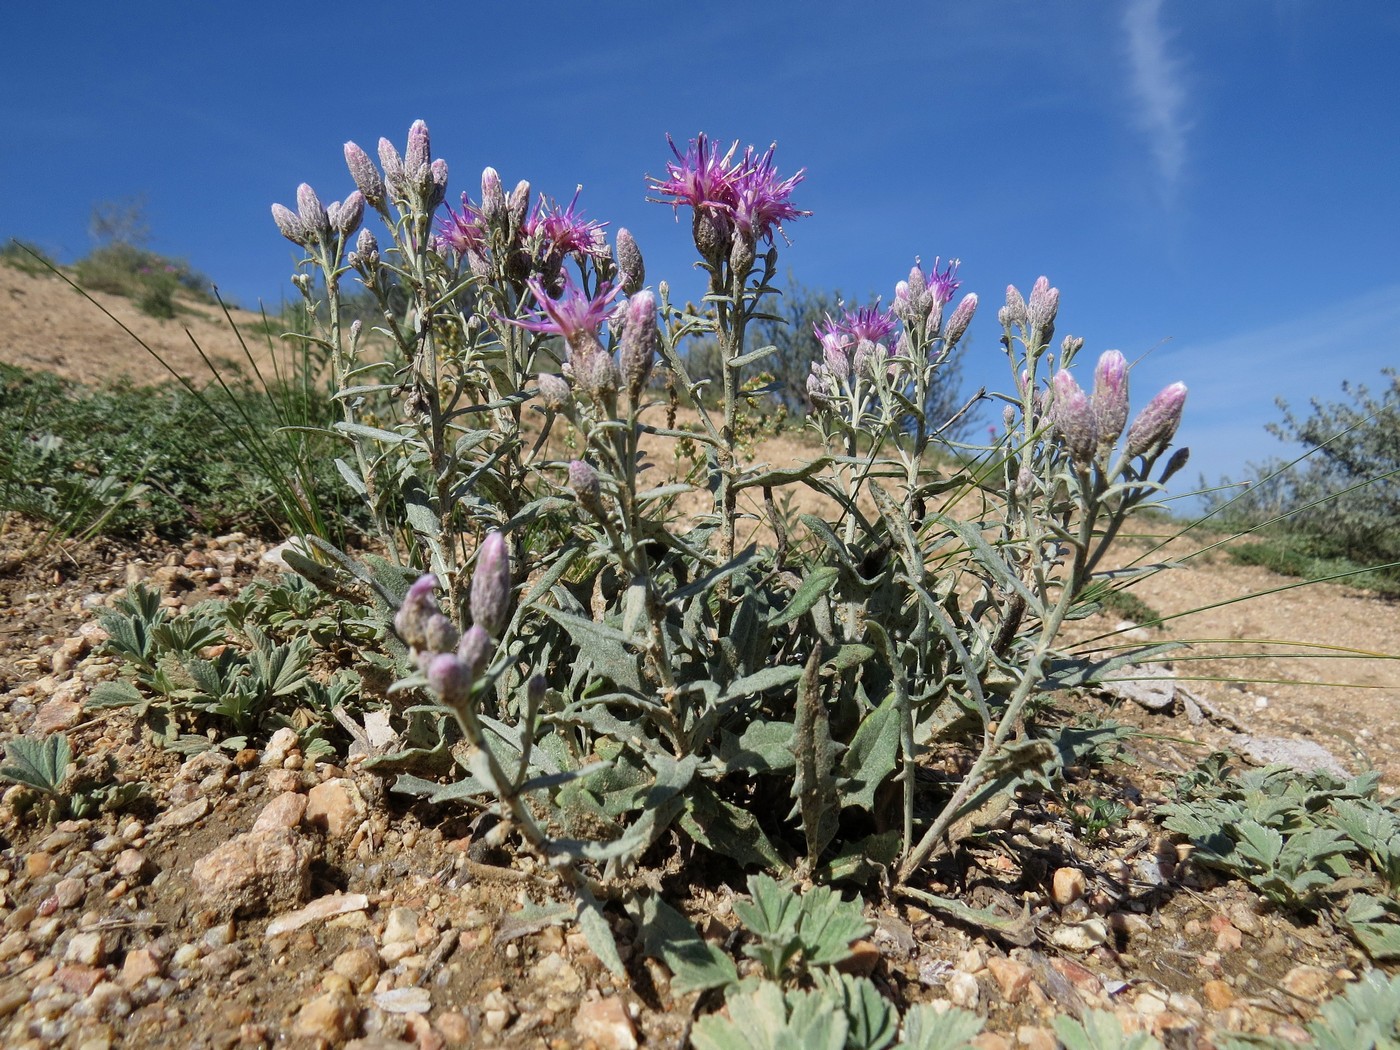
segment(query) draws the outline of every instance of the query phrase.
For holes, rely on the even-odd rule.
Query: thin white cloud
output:
[[[1123,21],[1130,69],[1130,85],[1136,105],[1134,120],[1148,137],[1162,193],[1168,201],[1175,196],[1186,162],[1189,125],[1185,112],[1188,100],[1182,61],[1171,54],[1172,37],[1162,24],[1163,0],[1130,0],[1125,9]]]

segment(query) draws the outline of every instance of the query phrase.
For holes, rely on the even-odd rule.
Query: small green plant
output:
[[[1195,862],[1245,880],[1275,905],[1302,915],[1323,909],[1348,930],[1374,958],[1400,958],[1400,914],[1392,902],[1400,869],[1400,799],[1378,799],[1378,774],[1368,774],[1347,781],[1320,770],[1303,776],[1290,767],[1279,765],[1227,776],[1228,756],[1214,755],[1178,783],[1177,800],[1157,808],[1164,826],[1188,837],[1195,846]],[[1364,892],[1367,874],[1384,898]]]
[[[645,951],[665,961],[673,974],[672,989],[678,993],[723,988],[728,1015],[710,1014],[698,1020],[691,1034],[696,1050],[732,1050],[828,1047],[832,1050],[884,1050],[887,1046],[918,1050],[962,1050],[983,1026],[978,1016],[958,1009],[937,1015],[929,1007],[915,1006],[905,1016],[901,1040],[899,1013],[870,980],[838,972],[837,967],[851,956],[853,942],[870,931],[857,901],[844,901],[829,888],[816,887],[803,894],[764,875],[749,877],[750,901],[735,900],[734,910],[749,937],[741,951],[758,964],[762,974],[741,979],[732,958],[700,937],[684,917],[654,896],[643,901],[641,930]]]
[[[312,631],[293,633],[287,642],[260,628],[248,618],[250,608],[286,606],[264,588],[248,588],[231,604],[211,599],[173,618],[161,605],[159,593],[139,584],[97,616],[109,635],[105,648],[123,659],[126,678],[97,684],[87,702],[91,708],[128,707],[144,719],[161,745],[191,754],[214,746],[237,751],[287,725],[297,729],[307,755],[328,754],[334,750],[327,736],[336,732],[335,708],[359,705],[363,684],[360,674],[342,668],[319,680],[311,671],[314,644]],[[365,615],[365,609],[341,613],[342,620]]]
[[[115,777],[115,761],[108,756],[74,764],[70,742],[65,734],[55,733],[38,740],[27,737],[16,737],[5,744],[5,760],[0,766],[0,778],[32,789],[38,797],[20,800],[16,807],[19,812],[37,811],[43,820],[50,823],[61,819],[87,817],[100,810],[115,811],[130,805],[144,795],[144,785],[137,782],[118,783]]]

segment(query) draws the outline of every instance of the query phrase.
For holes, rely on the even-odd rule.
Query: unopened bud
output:
[[[1005,427],[1009,430],[1014,428],[1016,421],[1016,410],[1014,406],[1008,404],[1003,407],[1003,422]]]
[[[1118,350],[1110,350],[1102,354],[1097,364],[1091,401],[1093,408],[1099,446],[1110,448],[1122,433],[1127,421],[1129,406],[1129,388],[1127,362]]]
[[[1157,394],[1142,411],[1129,429],[1125,447],[1130,456],[1143,456],[1150,458],[1160,454],[1167,446],[1173,437],[1182,417],[1187,390],[1183,383],[1178,382],[1170,385]]]
[[[378,152],[387,194],[390,198],[397,199],[404,196],[404,165],[394,145],[386,138],[381,137],[378,146]]]
[[[538,376],[538,384],[541,397],[548,408],[557,412],[567,406],[572,394],[569,384],[562,376],[546,373]]]
[[[424,643],[422,648],[434,652],[448,652],[455,648],[459,639],[459,631],[450,618],[439,612],[428,616],[423,628]]]
[[[610,414],[615,407],[617,394],[621,386],[622,378],[611,355],[595,342],[590,346],[582,347],[572,354],[572,369],[576,382],[601,409]]]
[[[1062,341],[1061,346],[1062,361],[1068,363],[1084,346],[1085,340],[1081,337],[1066,335]]]
[[[1027,318],[1031,328],[1041,331],[1041,341],[1047,344],[1051,337],[1048,333],[1053,332],[1054,321],[1057,314],[1060,294],[1058,288],[1051,288],[1047,277],[1041,275],[1034,284],[1027,307]]]
[[[457,655],[469,672],[473,680],[478,677],[488,664],[495,646],[485,629],[474,623],[462,636],[457,648]]]
[[[506,218],[507,210],[506,200],[499,174],[494,168],[488,167],[483,170],[481,181],[482,192],[480,213],[484,221],[489,225],[498,224]]]
[[[347,239],[361,226],[366,199],[363,194],[358,190],[351,193],[344,202],[331,205],[327,210],[329,220],[331,225],[342,238]]]
[[[432,615],[441,614],[434,595],[437,584],[436,575],[426,574],[418,579],[409,589],[395,614],[394,625],[396,631],[405,643],[420,650],[426,646],[426,625]]]
[[[507,200],[507,209],[510,222],[511,236],[518,236],[525,225],[528,216],[531,187],[529,181],[521,180],[515,187]]]
[[[617,263],[621,276],[621,284],[624,294],[634,297],[645,284],[645,267],[642,255],[634,237],[627,228],[620,228],[617,233],[616,242]]]
[[[356,250],[367,264],[378,262],[378,247],[376,238],[369,228],[365,227],[360,230],[356,242]]]
[[[1070,373],[1062,369],[1053,378],[1054,399],[1051,408],[1052,421],[1074,463],[1082,468],[1092,462],[1097,443],[1093,409],[1089,399]]]
[[[430,164],[430,138],[426,123],[420,119],[415,121],[410,128],[403,162],[406,173],[411,175]]]
[[[1170,457],[1159,478],[1159,483],[1164,484],[1173,476],[1186,466],[1190,455],[1190,448],[1182,447],[1175,450]]]
[[[354,142],[347,142],[344,147],[344,154],[349,172],[358,190],[371,206],[377,207],[384,203],[385,195],[384,181],[367,153]]]
[[[326,210],[321,204],[314,190],[305,182],[298,187],[297,196],[299,218],[310,239],[324,242],[330,239],[330,223]]]
[[[601,514],[602,507],[600,479],[592,466],[582,460],[572,460],[568,467],[567,486],[583,507],[596,514]]]
[[[457,655],[450,653],[441,653],[431,659],[426,668],[425,675],[429,686],[445,705],[458,706],[468,699],[474,676]]]
[[[626,383],[629,395],[634,401],[645,387],[651,373],[659,339],[657,325],[655,296],[649,291],[639,291],[631,296],[626,305],[624,326],[620,343],[619,358],[622,375]]]
[[[296,214],[283,205],[274,203],[271,207],[271,211],[274,221],[282,235],[298,245],[305,247],[308,239],[306,229]]]
[[[430,213],[445,201],[448,184],[448,164],[443,158],[433,160],[428,169],[429,177],[429,191],[425,196],[425,210]]]
[[[967,330],[978,306],[978,296],[974,293],[968,293],[961,301],[948,321],[944,337],[945,345],[952,346],[959,342]]]
[[[1006,291],[1006,303],[998,312],[998,320],[1003,328],[1011,328],[1025,325],[1027,321],[1027,309],[1026,304],[1019,290],[1013,285],[1008,285]]]
[[[474,624],[479,625],[492,637],[496,637],[508,621],[511,601],[511,570],[508,550],[504,537],[497,531],[492,530],[483,540],[479,548],[470,590],[470,610]]]

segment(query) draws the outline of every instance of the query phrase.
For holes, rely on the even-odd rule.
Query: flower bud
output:
[[[1129,390],[1127,365],[1124,356],[1118,350],[1110,350],[1101,355],[1095,371],[1095,381],[1091,400],[1093,408],[1099,445],[1104,448],[1110,448],[1122,433],[1126,424],[1129,408]]]
[[[473,680],[478,677],[488,664],[494,648],[494,644],[487,632],[482,626],[474,623],[462,636],[457,648],[457,656],[469,672]]]
[[[1016,410],[1014,406],[1008,404],[1003,407],[1003,422],[1005,427],[1009,430],[1013,429],[1015,425],[1017,416]]]
[[[434,594],[438,579],[432,574],[423,575],[410,587],[394,616],[394,628],[405,643],[415,648],[424,648],[427,640],[425,628],[430,617],[440,613]]]
[[[1130,456],[1142,456],[1153,458],[1165,449],[1174,435],[1182,416],[1187,390],[1183,383],[1178,382],[1170,385],[1157,394],[1142,411],[1129,429],[1125,447]]]
[[[488,166],[483,171],[481,181],[482,192],[480,214],[485,224],[494,225],[503,222],[507,214],[507,205],[499,174],[494,168]]]
[[[1186,466],[1190,455],[1190,449],[1186,447],[1180,447],[1174,451],[1170,457],[1159,478],[1159,483],[1164,484],[1173,476]]]
[[[347,142],[344,147],[344,154],[349,172],[357,188],[364,198],[371,206],[378,207],[384,203],[385,195],[385,188],[383,180],[367,153],[354,142]]]
[[[410,128],[403,163],[406,174],[412,175],[430,163],[430,140],[427,125],[421,119],[415,121]]]
[[[537,380],[540,394],[547,407],[554,411],[558,411],[567,406],[572,394],[569,384],[562,376],[546,373],[538,376]]]
[[[378,263],[378,251],[377,240],[368,227],[360,229],[356,242],[356,250],[367,263],[372,259],[373,263]]]
[[[945,345],[952,347],[963,337],[969,326],[978,304],[978,296],[974,293],[969,293],[961,301],[948,321],[944,335]]]
[[[1059,289],[1050,287],[1048,277],[1042,276],[1035,281],[1027,307],[1027,318],[1030,326],[1043,332],[1052,331],[1059,304]],[[1049,335],[1043,337],[1043,342],[1049,342]]]
[[[821,343],[823,351],[823,362],[830,376],[837,380],[849,378],[852,368],[850,357],[846,350],[844,340],[838,335],[830,333],[821,337]]]
[[[1061,346],[1062,361],[1067,362],[1084,347],[1085,340],[1081,337],[1066,335],[1062,341]]]
[[[424,208],[429,214],[445,201],[448,184],[448,165],[444,159],[435,159],[428,167],[428,191],[424,196]]]
[[[629,396],[635,401],[645,387],[651,373],[659,339],[657,325],[655,296],[649,291],[637,291],[627,302],[619,355],[621,373],[626,382]],[[619,236],[619,249],[622,242]]]
[[[381,137],[378,146],[378,152],[387,194],[392,199],[403,198],[405,189],[404,180],[405,172],[403,162],[393,144],[386,138]]]
[[[450,706],[458,706],[468,699],[474,676],[459,657],[451,653],[441,653],[432,658],[424,672],[430,689],[437,694],[443,704]]]
[[[521,180],[515,187],[507,200],[507,210],[510,223],[510,232],[513,237],[518,237],[525,225],[528,217],[531,187],[529,181]]]
[[[616,396],[621,386],[622,378],[611,355],[595,342],[591,346],[579,347],[572,355],[572,370],[576,382],[600,408],[611,415],[616,403]]]
[[[1053,377],[1054,398],[1051,408],[1051,418],[1056,430],[1060,435],[1076,466],[1084,467],[1092,462],[1097,443],[1093,410],[1088,397],[1069,372],[1062,369]]]
[[[645,267],[642,255],[634,237],[627,228],[620,228],[617,233],[616,242],[617,261],[621,276],[621,284],[624,294],[635,296],[645,284]]]
[[[330,240],[330,224],[328,214],[310,185],[303,183],[298,187],[297,196],[299,218],[310,240],[324,242]]]
[[[602,509],[600,480],[595,470],[586,461],[574,460],[568,465],[567,486],[581,505],[596,515],[601,515]]]
[[[492,530],[483,540],[477,552],[477,561],[472,580],[470,594],[470,609],[473,621],[493,637],[497,637],[509,618],[511,594],[511,568],[506,542],[500,532]]]
[[[1019,290],[1013,285],[1008,285],[1006,291],[1006,302],[1004,307],[998,311],[998,320],[1003,328],[1011,328],[1025,325],[1027,321],[1027,306]]]
[[[305,247],[308,239],[307,230],[297,215],[283,205],[274,203],[271,207],[271,211],[274,221],[282,235],[298,245]]]
[[[423,627],[424,649],[434,652],[448,652],[455,648],[459,639],[459,631],[450,618],[439,612],[428,616]]]
[[[328,208],[328,217],[331,225],[342,238],[348,239],[361,225],[366,198],[358,190],[351,193],[342,204],[338,202]]]

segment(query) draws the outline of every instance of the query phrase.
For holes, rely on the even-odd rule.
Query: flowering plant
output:
[[[294,564],[322,587],[371,589],[404,646],[400,690],[426,690],[461,729],[457,781],[446,784],[403,772],[394,787],[438,800],[475,796],[575,889],[581,922],[606,962],[620,967],[598,904],[670,829],[698,847],[745,865],[798,869],[824,879],[885,878],[906,893],[947,845],[949,829],[993,794],[1010,792],[1028,770],[1053,775],[1055,749],[1039,747],[1023,717],[1031,698],[1111,669],[1070,660],[1056,644],[1126,516],[1184,463],[1184,450],[1167,455],[1183,409],[1184,387],[1168,387],[1129,425],[1127,364],[1115,351],[1101,357],[1090,394],[1072,377],[1081,339],[1052,348],[1060,294],[1042,277],[1025,300],[1013,286],[998,317],[1016,392],[1002,397],[1004,430],[989,448],[954,447],[928,409],[938,370],[966,334],[979,298],[958,293],[957,262],[912,268],[885,311],[875,304],[826,319],[809,383],[821,453],[794,469],[748,462],[737,437],[752,372],[775,348],[749,346],[749,328],[771,301],[784,226],[810,215],[793,201],[804,175],[780,176],[773,150],[721,150],[700,134],[650,182],[654,200],[690,211],[692,236],[708,286],[703,311],[673,305],[666,282],[649,287],[641,250],[629,233],[583,217],[577,193],[566,208],[484,170],[479,200],[447,207],[448,172],[418,122],[403,153],[381,140],[378,165],[353,142],[344,151],[355,190],[328,207],[304,184],[295,209],[273,206],[277,227],[308,254],[295,280],[336,370],[343,477],[373,510],[378,551],[356,558],[312,537]],[[676,507],[688,484],[644,482],[656,442],[685,435],[707,450],[709,507],[685,520]],[[931,802],[916,790],[916,773],[933,745],[967,747],[968,772]],[[722,394],[707,408],[684,351],[698,337],[720,346]],[[375,333],[343,324],[343,281],[352,275],[377,299],[385,322]],[[774,491],[803,489],[830,512],[786,519],[775,511]],[[679,397],[696,404],[698,431],[676,429]],[[652,399],[655,368],[669,371],[670,402]],[[386,244],[361,223],[371,211],[382,221]],[[740,524],[759,537],[741,548]]]

